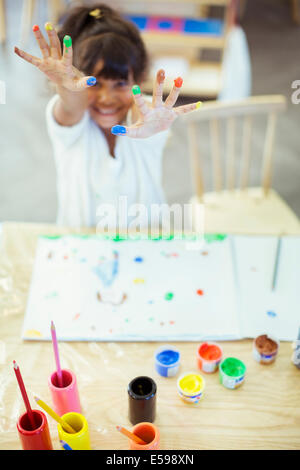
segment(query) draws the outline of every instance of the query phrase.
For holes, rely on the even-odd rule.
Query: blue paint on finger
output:
[[[126,128],[124,126],[118,125],[116,125],[111,128],[111,133],[114,135],[125,135],[126,133]]]
[[[92,86],[96,84],[97,80],[95,77],[92,77],[88,78],[86,82],[88,86]]]

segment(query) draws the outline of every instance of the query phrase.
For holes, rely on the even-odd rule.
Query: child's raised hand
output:
[[[152,105],[149,105],[144,99],[141,93],[139,86],[135,85],[132,90],[135,102],[140,112],[140,118],[135,124],[129,127],[118,125],[112,127],[111,132],[115,135],[125,135],[134,138],[146,138],[169,128],[174,120],[181,114],[187,113],[199,108],[201,106],[201,102],[194,103],[173,108],[179,95],[182,84],[182,80],[180,77],[174,80],[174,85],[167,99],[163,103],[163,85],[165,77],[165,73],[164,70],[158,70],[153,91]]]
[[[70,91],[81,91],[96,83],[95,77],[84,76],[81,72],[72,65],[73,52],[72,47],[72,41],[70,36],[65,36],[64,41],[63,52],[61,49],[61,45],[57,34],[51,23],[46,23],[45,28],[47,32],[49,43],[48,44],[38,26],[36,24],[33,28],[33,31],[40,48],[42,54],[42,58],[35,57],[15,47],[15,53],[28,62],[34,65],[46,75],[52,82],[69,90]]]

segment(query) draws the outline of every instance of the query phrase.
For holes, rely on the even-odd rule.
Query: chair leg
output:
[[[0,0],[0,44],[4,43],[6,40],[6,21],[5,15],[5,0]]]
[[[24,0],[22,13],[21,30],[21,42],[23,46],[25,45],[29,37],[29,33],[30,33],[33,20],[33,16],[35,5],[35,0]]]

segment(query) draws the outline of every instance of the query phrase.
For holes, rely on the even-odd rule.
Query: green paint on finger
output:
[[[72,40],[70,36],[68,35],[65,36],[63,41],[66,48],[68,48],[72,46]]]
[[[134,85],[132,88],[132,92],[134,95],[141,94],[141,91],[139,86],[138,85]]]

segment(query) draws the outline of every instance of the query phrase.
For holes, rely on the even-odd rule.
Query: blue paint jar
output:
[[[180,353],[177,349],[172,346],[168,345],[164,345],[157,349],[155,353],[155,367],[158,374],[164,377],[172,377],[176,375],[179,369],[180,363]]]

